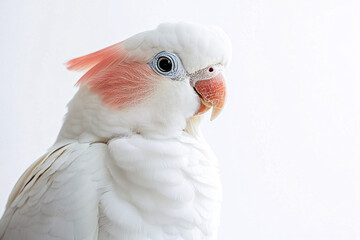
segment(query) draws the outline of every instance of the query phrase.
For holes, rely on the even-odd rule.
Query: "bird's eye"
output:
[[[157,73],[164,76],[168,77],[173,80],[179,80],[183,79],[186,74],[186,72],[179,57],[174,53],[168,52],[163,51],[163,52],[158,53],[152,60],[149,64],[152,69]]]
[[[172,63],[170,59],[166,57],[160,57],[158,60],[157,64],[160,71],[164,72],[168,72],[171,71],[173,63],[172,65]]]

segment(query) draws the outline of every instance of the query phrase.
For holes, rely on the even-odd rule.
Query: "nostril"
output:
[[[209,69],[209,72],[213,72],[214,70],[211,66]]]

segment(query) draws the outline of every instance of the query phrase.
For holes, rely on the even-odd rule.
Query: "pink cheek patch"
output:
[[[156,82],[155,83],[156,76],[148,65],[134,62],[130,63],[121,63],[118,65],[113,66],[109,69],[105,69],[98,74],[97,74],[86,81],[86,85],[90,86],[90,90],[99,95],[104,103],[117,109],[123,109],[137,104],[143,101],[154,91]]]
[[[139,103],[142,101],[154,91],[156,83],[157,76],[146,63],[133,62],[128,56],[127,51],[122,47],[121,43],[116,44],[101,50],[69,61],[67,64],[68,70],[78,70],[78,71],[90,69],[82,77],[77,84],[83,84],[89,86],[91,91],[99,95],[103,102],[108,105],[117,109],[122,109]]]

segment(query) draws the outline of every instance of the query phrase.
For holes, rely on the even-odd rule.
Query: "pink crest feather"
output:
[[[146,63],[133,62],[132,59],[128,57],[127,51],[119,43],[103,49],[99,51],[71,60],[67,64],[67,68],[70,70],[88,70],[80,79],[77,84],[84,84],[90,87],[90,90],[99,95],[104,103],[118,109],[125,108],[143,101],[154,90],[156,75]]]
[[[122,49],[121,46],[121,42],[100,50],[90,54],[70,60],[66,64],[68,70],[81,71],[90,69],[98,63],[116,53]]]

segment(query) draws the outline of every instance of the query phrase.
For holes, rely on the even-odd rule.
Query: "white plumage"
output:
[[[127,56],[119,55],[122,60],[114,65],[112,60],[102,70],[90,76],[101,84],[114,76],[105,72],[114,67],[129,81],[133,78],[140,79],[135,72],[128,70],[121,71],[123,64],[140,64],[147,71],[151,70],[148,64],[157,53],[164,51],[176,53],[179,57],[187,75],[175,81],[163,76],[154,75],[149,81],[153,81],[153,85],[146,91],[147,95],[140,101],[131,101],[126,105],[117,106],[106,103],[104,93],[85,81],[81,83],[79,91],[69,105],[69,110],[57,141],[48,153],[35,162],[22,176],[11,193],[5,213],[0,222],[0,240],[19,240],[23,239],[36,240],[94,239],[105,240],[168,240],[173,239],[216,240],[220,209],[221,191],[216,159],[203,139],[198,126],[202,116],[196,114],[203,104],[209,104],[213,99],[204,93],[194,91],[198,86],[191,85],[191,77],[204,68],[214,68],[219,65],[224,66],[228,63],[231,53],[229,41],[224,33],[216,28],[184,23],[160,25],[157,29],[138,34],[120,43]],[[116,58],[120,51],[116,50],[105,56],[101,52],[94,57],[86,57],[85,64],[81,58],[79,69],[95,69],[109,59]],[[208,80],[216,79],[209,69]]]
[[[189,23],[180,23],[176,24],[170,23],[163,23],[153,30],[140,33],[126,40],[124,43],[125,48],[128,49],[131,56],[136,56],[136,59],[148,62],[150,61],[153,55],[164,50],[176,52],[182,60],[184,66],[188,73],[191,73],[215,63],[220,63],[226,66],[231,59],[231,44],[229,39],[225,33],[219,28],[216,26],[204,26],[199,24]]]

